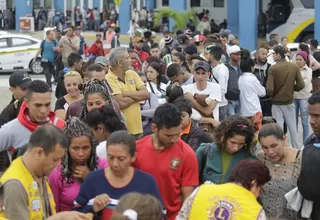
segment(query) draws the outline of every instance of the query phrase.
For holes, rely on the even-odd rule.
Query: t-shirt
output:
[[[188,85],[182,87],[185,94],[186,93],[191,93],[192,95],[196,94],[203,95],[209,95],[209,99],[213,101],[217,101],[218,102],[216,106],[213,111],[213,114],[214,118],[218,120],[219,118],[219,102],[221,102],[221,92],[220,85],[215,83],[209,82],[207,82],[207,87],[203,90],[201,91],[197,89],[196,83],[195,83]]]
[[[59,100],[58,98],[55,104],[55,110],[53,111],[61,110],[65,110],[67,113],[68,107],[69,109],[69,104],[64,97],[60,97]]]
[[[112,200],[111,204],[108,205],[102,212],[101,220],[111,220],[111,216],[115,207],[122,196],[126,194],[131,192],[135,192],[145,194],[149,194],[154,196],[163,204],[158,187],[154,178],[150,175],[137,169],[134,170],[134,175],[131,181],[125,186],[120,188],[112,186],[109,182],[105,175],[105,170],[104,169],[96,171],[90,173],[82,184],[80,190],[78,197],[75,199],[74,208],[75,209],[85,213],[93,212],[92,206],[93,204],[93,199],[97,196],[103,194],[107,194]]]
[[[107,151],[106,149],[107,141],[103,141],[101,142],[100,142],[98,146],[96,148],[96,153],[98,157],[106,159],[107,157]]]
[[[54,62],[54,59],[56,55],[56,53],[53,49],[53,47],[59,46],[59,42],[54,43],[54,41],[49,42],[48,43],[45,39],[43,45],[42,58],[43,58],[47,60],[52,63]]]
[[[174,220],[178,213],[182,205],[181,197],[182,187],[190,187],[199,185],[198,172],[198,163],[195,154],[190,146],[180,139],[172,146],[167,148],[160,152],[156,151],[152,143],[152,136],[147,136],[137,141],[137,157],[133,165],[135,167],[150,174],[155,178],[158,185],[167,210],[167,214],[168,220]]]

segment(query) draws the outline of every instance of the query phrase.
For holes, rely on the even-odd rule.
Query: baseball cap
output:
[[[143,38],[140,36],[135,36],[133,40],[134,43],[143,42]]]
[[[200,68],[201,68],[208,72],[212,69],[211,68],[209,64],[210,63],[208,63],[205,61],[197,61],[199,62],[195,63],[194,68],[195,71]]]
[[[108,61],[106,57],[102,56],[98,56],[95,60],[94,64],[95,63],[96,64],[100,64],[105,67],[106,66],[108,65]]]
[[[241,52],[241,48],[237,45],[233,45],[233,46],[228,47],[227,52],[228,56],[230,56],[232,54],[236,54],[240,52]]]
[[[24,89],[28,87],[32,80],[30,76],[27,72],[21,71],[17,71],[12,73],[9,78],[9,83],[10,87],[17,87],[24,88]]]

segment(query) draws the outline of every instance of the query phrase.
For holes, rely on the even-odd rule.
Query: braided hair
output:
[[[106,80],[104,80],[92,79],[92,80],[81,86],[80,90],[83,90],[84,100],[81,102],[82,106],[82,112],[80,116],[81,121],[82,120],[86,120],[86,116],[88,112],[86,103],[87,103],[88,96],[95,93],[99,93],[104,99],[110,103],[111,101],[111,91],[108,87]]]
[[[80,118],[75,117],[71,117],[66,123],[66,125],[64,131],[66,134],[68,138],[69,142],[70,145],[72,138],[85,136],[89,138],[91,143],[91,154],[86,164],[90,171],[94,171],[94,170],[98,169],[98,158],[96,152],[96,147],[98,143],[94,138],[94,136],[89,126],[79,119]],[[72,165],[72,159],[68,149],[64,156],[63,161],[62,159],[61,176],[61,180],[63,184],[70,184],[74,183]]]

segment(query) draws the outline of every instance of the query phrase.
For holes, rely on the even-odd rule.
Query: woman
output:
[[[119,203],[115,209],[115,211],[112,217],[112,220],[121,220],[126,218],[124,217],[130,218],[128,219],[150,220],[160,220],[161,218],[162,212],[161,214],[162,209],[161,204],[158,199],[153,196],[149,195],[145,195],[138,193],[133,192],[127,194],[120,199]]]
[[[57,212],[65,211],[69,211],[72,209],[74,200],[77,196],[80,189],[80,185],[90,172],[99,169],[107,167],[107,160],[98,158],[95,151],[96,144],[91,129],[83,122],[79,119],[74,117],[67,121],[65,132],[68,137],[70,145],[65,155],[61,166],[53,170],[49,177],[50,184],[54,197]]]
[[[161,104],[165,103],[165,93],[167,86],[167,85],[161,82],[162,75],[161,68],[160,64],[157,62],[153,62],[149,64],[146,70],[147,81],[147,85],[146,86],[149,93],[152,93],[156,95],[159,100],[160,105]]]
[[[303,131],[303,143],[307,138],[309,134],[309,123],[308,104],[307,102],[309,97],[311,96],[312,86],[312,73],[313,75],[312,69],[308,67],[307,63],[309,63],[309,58],[308,54],[304,51],[298,51],[295,59],[296,63],[300,69],[301,74],[304,81],[305,86],[302,90],[298,92],[294,92],[294,103],[296,111],[296,121],[297,129],[298,131],[299,117],[299,111],[300,113],[301,120]]]
[[[204,184],[194,190],[194,192],[187,198],[182,207],[176,220],[189,220],[212,219],[230,219],[251,220],[255,219],[260,220],[265,220],[266,217],[263,209],[257,200],[258,197],[262,191],[262,188],[271,178],[269,170],[264,164],[257,160],[246,159],[239,162],[232,170],[229,178],[228,183],[219,185],[211,184]]]
[[[123,124],[111,105],[109,103],[98,108],[93,109],[93,110],[88,113],[86,119],[86,123],[88,124],[92,131],[96,140],[100,142],[96,149],[97,156],[107,159],[106,145],[106,141],[109,136],[114,132],[120,130],[126,130],[126,128],[125,124]]]
[[[128,131],[116,131],[109,136],[107,143],[107,150],[108,154],[107,159],[109,163],[109,167],[105,168],[105,169],[90,173],[89,175],[81,186],[80,192],[75,201],[75,209],[85,213],[93,212],[98,214],[100,217],[99,219],[107,220],[111,219],[114,207],[118,204],[119,199],[124,195],[130,192],[134,192],[153,195],[160,201],[162,202],[160,194],[155,180],[152,176],[137,169],[132,168],[131,165],[136,159],[136,144],[135,139]]]
[[[210,144],[201,144],[196,153],[198,160],[199,168],[200,182],[210,181],[216,184],[225,183],[229,178],[231,170],[239,161],[250,158],[255,158],[251,152],[251,148],[255,133],[253,125],[244,117],[236,115],[234,115],[223,121],[221,123],[215,130],[214,137],[215,142]]]
[[[304,43],[300,43],[298,49],[298,51],[303,51],[307,53],[308,54],[309,62],[307,62],[307,64],[313,71],[318,69],[320,68],[320,64],[310,53],[310,49],[308,44]],[[292,62],[296,62],[296,55],[294,55],[292,59]]]
[[[171,54],[172,56],[177,53],[182,53],[182,48],[178,46],[177,46],[173,47],[173,49],[171,50]]]
[[[80,94],[80,90],[78,89],[78,85],[82,83],[82,79],[80,74],[78,72],[74,71],[70,71],[64,75],[64,83],[67,93],[67,94],[63,96],[58,99],[57,100],[55,104],[55,112],[57,116],[58,117],[64,120],[66,119],[66,113],[70,104],[76,101],[78,101],[82,99],[84,97]]]
[[[154,113],[156,109],[159,105],[158,97],[154,94],[149,92],[149,99],[145,100],[144,102],[140,102],[141,109],[142,123],[143,127],[143,131],[144,137],[153,133],[151,129],[152,120]],[[141,72],[138,72],[138,74],[141,80],[147,85],[147,79],[145,74]]]
[[[180,52],[176,53],[172,56],[172,62],[175,63],[179,64],[182,68],[183,73],[184,72],[188,72],[189,73],[191,72],[188,65],[186,61],[186,58],[184,54],[182,53],[178,53]]]
[[[289,48],[288,47],[288,38],[286,37],[282,37],[281,39],[281,43],[284,48],[286,48],[287,52],[286,55],[290,60],[291,56],[291,52]]]
[[[263,125],[258,135],[258,139],[262,149],[257,155],[260,161],[261,161],[269,168],[272,180],[264,186],[264,192],[262,195],[262,204],[266,212],[266,214],[269,220],[291,220],[298,219],[297,213],[291,210],[287,209],[287,203],[285,198],[285,194],[297,187],[297,181],[301,167],[301,155],[299,150],[291,147],[288,147],[286,143],[286,139],[280,126],[275,123],[271,123]]]

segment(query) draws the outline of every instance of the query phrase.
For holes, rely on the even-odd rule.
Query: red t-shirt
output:
[[[151,136],[147,136],[137,141],[137,158],[133,164],[133,166],[143,171],[151,174],[156,180],[163,200],[167,210],[168,220],[174,220],[178,213],[182,205],[182,202],[180,197],[181,193],[181,187],[187,187],[196,186],[199,184],[198,169],[198,164],[196,156],[192,148],[180,139],[171,147],[167,148],[160,152],[156,151],[153,145]]]

